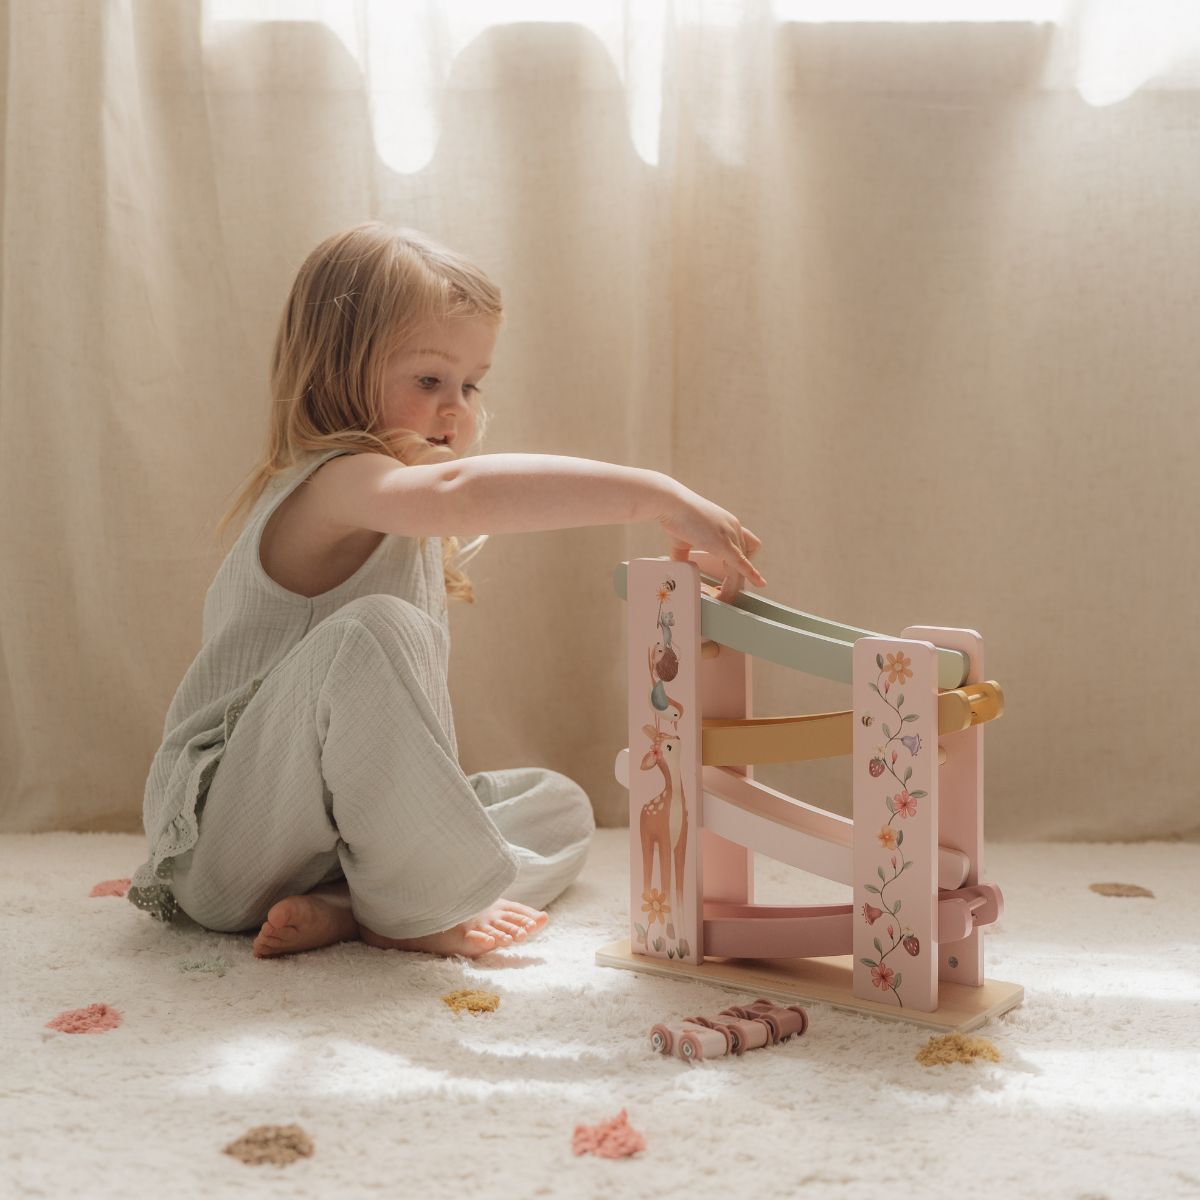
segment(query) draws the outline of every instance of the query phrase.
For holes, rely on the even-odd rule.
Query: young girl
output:
[[[209,930],[257,932],[252,951],[261,958],[358,938],[378,947],[475,956],[525,938],[546,924],[546,906],[580,873],[595,826],[588,796],[569,778],[541,767],[462,773],[447,686],[449,639],[445,597],[474,600],[452,530],[510,533],[658,520],[679,559],[693,547],[719,557],[728,573],[721,596],[735,595],[744,577],[766,584],[749,559],[761,542],[731,514],[659,472],[564,456],[512,453],[468,456],[483,436],[479,386],[491,363],[501,314],[500,292],[476,267],[421,235],[370,222],[325,240],[305,261],[292,287],[276,340],[271,373],[272,406],[266,454],[217,531],[248,506],[248,519],[205,596],[202,647],[174,696],[144,792],[144,820],[151,855],[132,880],[129,900],[165,921],[181,910]]]

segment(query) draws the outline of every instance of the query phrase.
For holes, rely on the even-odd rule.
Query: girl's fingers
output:
[[[744,577],[753,580],[757,586],[766,586],[766,580],[751,562],[749,556],[757,551],[762,543],[749,530],[743,530],[743,545],[733,543],[721,561],[731,573],[726,576],[722,588],[722,595],[733,582],[733,596],[740,590]],[[691,544],[673,539],[669,553],[670,561],[689,562],[693,548]]]
[[[725,577],[722,583],[717,599],[723,603],[729,603],[733,601],[742,589],[743,579],[741,575],[735,572]]]
[[[766,586],[766,580],[753,565],[745,554],[740,554],[738,557],[739,564],[744,568],[744,574],[755,581],[759,586]]]

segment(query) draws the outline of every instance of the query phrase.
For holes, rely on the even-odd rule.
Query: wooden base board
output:
[[[790,1003],[809,1001],[892,1020],[905,1021],[942,1032],[968,1032],[1021,1003],[1024,993],[1022,985],[987,979],[980,988],[940,981],[938,991],[939,1009],[934,1012],[920,1012],[855,998],[852,987],[852,955],[804,959],[747,959],[707,958],[699,965],[631,953],[628,937],[599,948],[596,953],[597,965],[628,969],[663,977],[686,977],[745,993]]]

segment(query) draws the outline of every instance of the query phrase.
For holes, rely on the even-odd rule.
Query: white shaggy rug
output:
[[[582,879],[552,908],[548,929],[522,947],[472,962],[373,949],[357,941],[288,959],[254,960],[249,939],[160,924],[121,898],[88,896],[96,882],[129,876],[144,854],[139,836],[66,833],[0,836],[0,942],[4,1013],[0,1068],[0,1196],[98,1199],[104,1197],[663,1197],[982,1197],[1075,1200],[1200,1197],[1200,964],[1194,907],[1200,864],[1198,845],[992,845],[986,875],[1005,890],[1006,914],[989,939],[989,976],[1024,984],[1024,1004],[975,1032],[996,1044],[1001,1061],[925,1067],[914,1060],[931,1031],[813,1005],[809,1033],[781,1045],[694,1065],[650,1052],[649,1027],[755,997],[594,965],[595,949],[625,934],[627,851],[624,830],[600,830]],[[285,1166],[249,1165],[221,1150],[256,1125],[300,1125],[314,1152]],[[620,1160],[572,1154],[572,1132],[625,1111],[646,1149]],[[759,858],[760,901],[843,900],[843,890]],[[123,1023],[108,1032],[75,1035],[46,1028],[57,1014],[98,1003],[119,1010]],[[502,998],[494,1013],[454,1013],[439,997],[460,988],[486,988]],[[1093,881],[1141,884],[1154,898],[1105,897],[1088,889]]]

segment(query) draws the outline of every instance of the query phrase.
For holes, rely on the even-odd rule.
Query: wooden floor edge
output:
[[[839,1009],[917,1025],[942,1032],[969,1032],[1023,1002],[1024,986],[990,978],[979,988],[944,982],[939,985],[940,1009],[929,1014],[859,999],[853,995],[851,955],[833,959],[755,960],[708,959],[698,965],[633,954],[628,937],[597,948],[595,956],[596,965],[624,969],[661,977],[691,978],[716,986],[787,1003],[823,1003]]]

